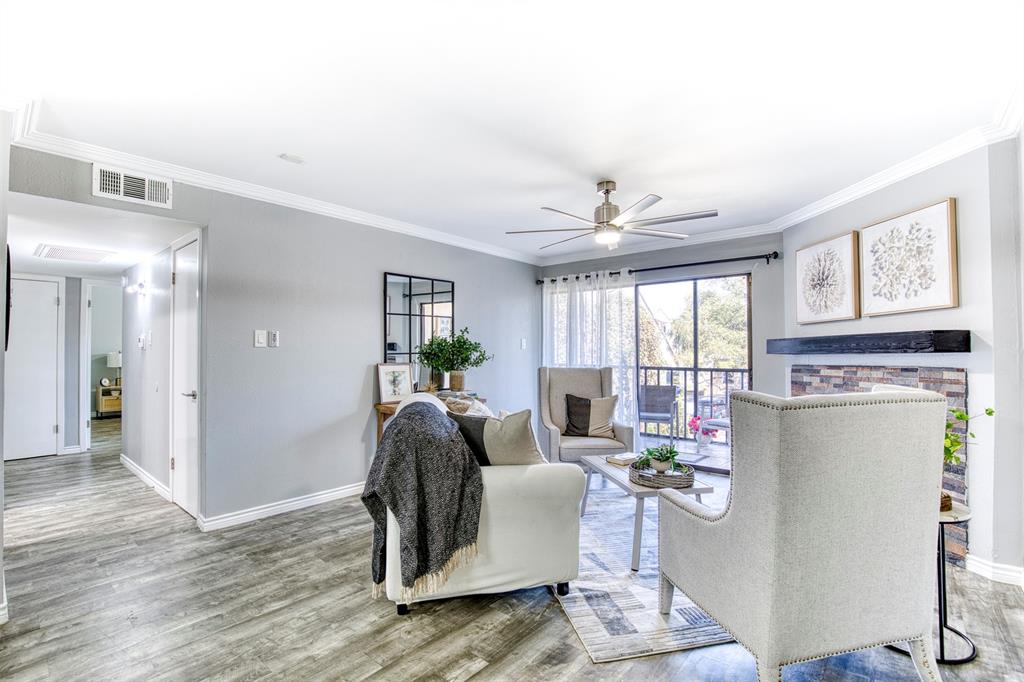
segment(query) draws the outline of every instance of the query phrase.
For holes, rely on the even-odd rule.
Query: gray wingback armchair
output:
[[[660,492],[659,543],[662,613],[669,613],[675,585],[755,656],[760,682],[778,682],[783,665],[898,642],[908,642],[920,679],[932,682],[940,679],[932,651],[932,635],[936,542],[946,399],[930,391],[884,391],[784,399],[747,391],[735,391],[731,397],[733,472],[730,496],[724,511],[713,513],[673,489]],[[865,440],[865,434],[891,434],[882,447]]]
[[[633,449],[634,430],[632,426],[613,422],[615,438],[576,437],[563,435],[567,422],[566,395],[570,394],[585,398],[600,398],[614,395],[612,373],[612,368],[557,368],[541,367],[539,371],[540,387],[541,446],[550,461],[577,462],[584,455],[607,455],[628,452]]]

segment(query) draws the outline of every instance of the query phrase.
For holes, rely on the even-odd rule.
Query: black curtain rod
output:
[[[770,253],[739,257],[729,258],[662,266],[634,269],[627,270],[628,274],[633,274],[643,272],[648,272],[688,267],[692,267],[708,265],[764,259],[768,265],[771,261],[779,258],[779,254],[776,250]],[[621,270],[610,271],[608,275],[617,275],[621,274]],[[552,283],[558,281],[559,277],[549,278]],[[570,276],[564,276],[560,278],[563,281],[568,281]],[[545,280],[537,279],[536,284],[543,284]],[[590,275],[589,274],[582,276],[586,279],[590,279]],[[581,277],[577,274],[574,279],[578,280]]]

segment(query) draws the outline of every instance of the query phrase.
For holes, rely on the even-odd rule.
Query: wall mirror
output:
[[[413,381],[424,387],[429,379],[429,368],[420,367],[418,351],[421,345],[436,335],[452,336],[454,329],[455,286],[453,281],[393,273],[384,273],[384,344],[383,361],[387,363],[407,363],[413,365]]]

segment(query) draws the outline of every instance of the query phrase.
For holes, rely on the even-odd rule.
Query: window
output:
[[[640,429],[643,434],[693,437],[687,423],[694,414],[704,417],[725,417],[728,413],[728,400],[732,391],[750,387],[750,349],[749,274],[638,285],[638,354],[641,412]],[[652,386],[675,387],[677,392],[674,403],[666,388],[647,389]],[[715,440],[724,440],[724,434],[720,433]]]

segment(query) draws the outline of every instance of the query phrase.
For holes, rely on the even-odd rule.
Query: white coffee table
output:
[[[636,499],[631,569],[634,571],[639,570],[639,560],[641,547],[644,512],[644,502],[646,498],[657,496],[661,489],[634,484],[629,479],[628,468],[609,463],[603,455],[591,455],[581,457],[581,462],[587,470],[587,477],[585,493],[581,505],[581,516],[585,514],[592,475],[595,471]],[[696,478],[692,487],[676,489],[682,494],[693,495],[698,503],[702,503],[702,494],[714,493],[714,487]]]

